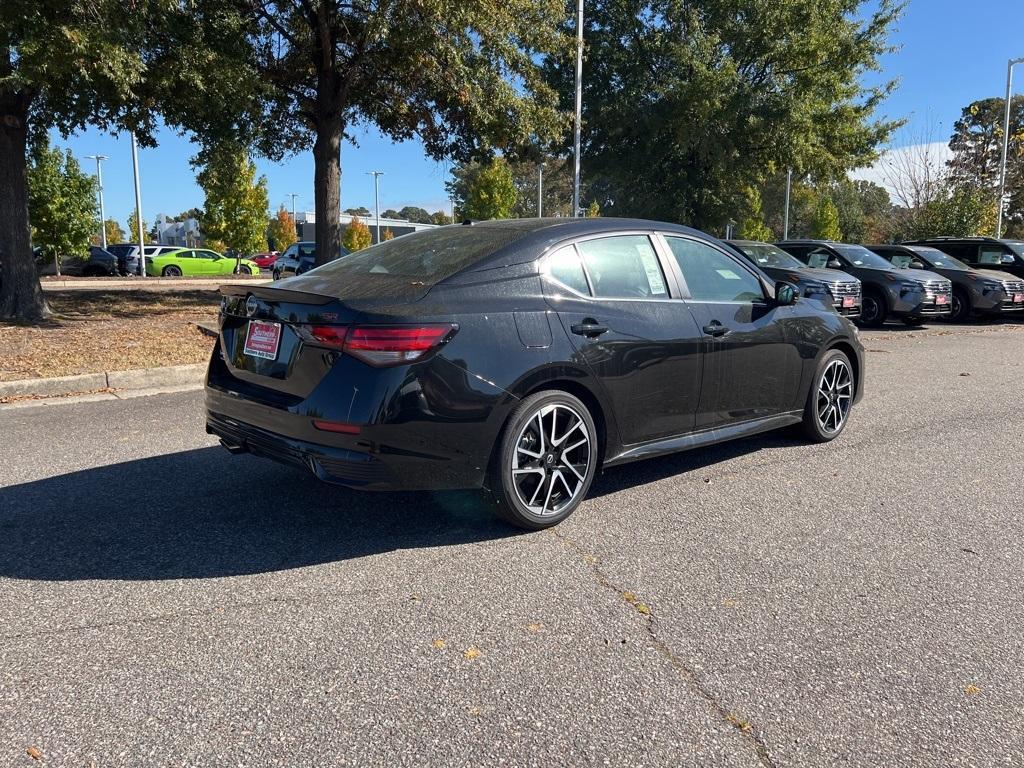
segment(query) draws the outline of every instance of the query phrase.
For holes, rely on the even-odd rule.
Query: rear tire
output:
[[[272,278],[275,282],[276,281],[281,279],[281,274],[279,270],[274,270],[272,273]]]
[[[554,526],[572,514],[586,496],[595,475],[598,459],[597,433],[593,419],[586,406],[575,396],[560,390],[548,390],[531,395],[521,402],[509,418],[499,442],[489,475],[489,487],[496,514],[514,526],[530,530],[540,530]]]
[[[182,277],[182,271],[180,267],[173,265],[167,265],[162,271],[162,275],[165,277]]]
[[[856,384],[851,363],[846,354],[836,348],[825,353],[818,365],[806,402],[802,426],[805,437],[813,442],[823,443],[831,441],[840,435],[845,428],[852,408]]]

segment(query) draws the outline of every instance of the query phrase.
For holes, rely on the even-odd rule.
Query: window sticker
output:
[[[737,274],[733,271],[729,269],[717,269],[716,271],[719,275],[725,279],[732,280],[741,280],[742,278]]]

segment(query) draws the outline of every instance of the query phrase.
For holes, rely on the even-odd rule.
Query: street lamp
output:
[[[997,239],[1002,236],[1002,226],[1004,202],[1007,160],[1009,143],[1009,137],[1012,95],[1012,79],[1013,67],[1017,64],[1024,63],[1024,58],[1008,60],[1004,127],[1000,169],[996,234]]]
[[[384,172],[378,171],[371,171],[366,174],[374,176],[375,192],[375,209],[376,231],[376,243],[381,243],[380,224],[379,199],[379,177],[385,174]]]
[[[138,231],[139,250],[138,259],[138,274],[141,278],[146,276],[145,267],[145,237],[142,213],[141,191],[138,161],[137,141],[136,134],[132,131],[131,136],[132,159],[133,164],[135,196],[136,202],[136,216]]]
[[[783,240],[788,240],[789,236],[790,199],[791,195],[792,173],[792,169],[791,168],[787,170],[787,176],[785,192],[784,228],[783,236]]]
[[[577,0],[577,40],[575,86],[574,157],[573,216],[578,218],[580,214],[580,184],[581,168],[580,155],[581,133],[582,91],[583,41],[583,0]]]
[[[299,195],[296,193],[290,193],[290,197],[292,202],[292,215],[293,225],[296,221],[296,211],[295,200]]]
[[[538,206],[537,215],[539,219],[543,216],[542,207],[543,176],[544,169],[546,166],[546,162],[541,162],[538,167]]]
[[[101,162],[110,159],[106,156],[97,154],[95,155],[86,156],[87,159],[94,159],[96,163],[97,187],[100,217],[100,224],[101,244],[103,249],[106,250],[108,245],[106,236],[105,223],[105,215],[102,178],[101,169]]]

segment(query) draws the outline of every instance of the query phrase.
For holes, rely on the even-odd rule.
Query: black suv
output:
[[[840,269],[858,278],[863,285],[863,307],[859,322],[872,327],[880,327],[890,316],[900,319],[907,325],[918,325],[924,317],[947,317],[951,314],[952,296],[952,284],[948,279],[932,272],[897,268],[877,254],[860,245],[818,240],[791,240],[776,244],[781,248],[809,266],[819,268]]]
[[[975,269],[942,251],[929,246],[913,245],[870,245],[869,248],[888,260],[895,266],[929,270],[950,279],[953,285],[952,313],[949,319],[959,322],[967,320],[971,314],[993,315],[1024,310],[1024,282],[1005,272]]]
[[[118,264],[116,256],[98,246],[89,246],[88,255],[82,254],[62,257],[60,270],[62,275],[91,277],[114,276],[118,275]],[[56,274],[56,266],[52,258],[43,257],[41,248],[37,247],[32,250],[38,267],[38,273],[42,276]]]
[[[1008,272],[1024,280],[1024,241],[978,237],[942,237],[904,242],[905,245],[927,245],[938,249],[973,267]]]
[[[299,241],[288,247],[284,253],[280,255],[273,265],[272,270],[272,278],[276,280],[303,274],[315,266],[316,252],[316,245],[314,241]],[[341,246],[337,258],[347,255],[348,251]]]
[[[726,242],[775,280],[788,282],[797,286],[802,296],[828,299],[838,313],[851,319],[861,315],[862,293],[860,281],[848,274],[839,270],[810,268],[794,257],[773,244],[756,241],[740,240],[730,240]]]

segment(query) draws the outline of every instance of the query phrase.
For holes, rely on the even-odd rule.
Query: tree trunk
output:
[[[0,318],[31,322],[41,320],[49,314],[38,279],[30,244],[27,186],[27,167],[26,154],[28,99],[21,93],[0,93],[0,179],[4,179],[0,186]]]
[[[316,250],[316,265],[324,264],[336,257],[341,246],[340,205],[340,192],[341,174],[340,155],[343,127],[340,110],[335,104],[330,108],[322,111],[317,120],[316,137],[313,150],[314,160],[314,174]]]

